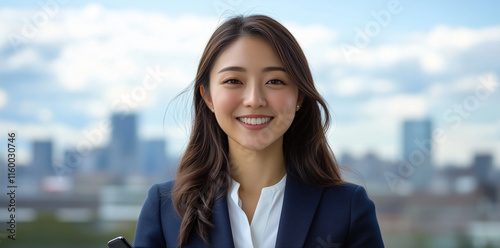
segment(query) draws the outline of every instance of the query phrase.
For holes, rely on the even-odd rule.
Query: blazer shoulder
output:
[[[153,247],[165,247],[176,246],[176,241],[180,224],[180,218],[175,211],[171,197],[171,192],[174,184],[173,180],[152,185],[149,190],[147,197],[143,205],[137,224],[134,242],[134,247],[140,248]]]
[[[146,202],[159,202],[160,209],[171,204],[164,205],[168,202],[172,202],[172,191],[174,186],[175,180],[170,180],[164,182],[158,183],[151,186],[147,194],[147,197]]]
[[[374,202],[369,197],[365,188],[359,185],[347,182],[337,186],[328,187],[324,189],[323,198],[325,201],[327,203],[336,205],[340,207],[343,206],[344,209],[351,209],[349,210],[354,211],[361,210],[359,211],[369,210],[374,212],[375,208]]]
[[[347,213],[348,229],[348,233],[346,243],[349,247],[384,247],[382,238],[376,215],[375,206],[373,202],[369,197],[364,187],[351,183],[345,183],[341,185],[325,188],[325,191],[327,195],[327,201],[331,204],[338,205],[344,210],[343,213]],[[338,201],[338,199],[344,199],[344,201]]]
[[[175,183],[175,179],[174,179],[159,183],[158,183],[152,186],[150,190],[154,189],[152,188],[156,189],[161,196],[170,195],[171,192]]]
[[[336,186],[332,186],[324,188],[324,190],[327,195],[332,194],[339,195],[339,194],[346,197],[348,196],[352,196],[354,194],[365,194],[366,196],[366,192],[365,188],[359,185],[353,183],[347,182],[344,183]]]

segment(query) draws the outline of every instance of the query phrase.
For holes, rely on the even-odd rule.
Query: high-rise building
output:
[[[405,169],[407,173],[414,191],[425,191],[431,183],[433,173],[432,162],[432,129],[431,121],[427,119],[422,120],[406,120],[403,124],[403,156],[405,165]]]
[[[32,164],[34,171],[36,171],[37,176],[41,178],[47,176],[52,176],[57,175],[57,171],[52,167],[53,161],[53,152],[52,141],[33,141],[33,157]]]
[[[112,131],[111,140],[109,146],[109,172],[114,176],[120,180],[139,171],[138,137],[137,132],[137,119],[135,114],[125,114],[121,113],[119,114],[113,114],[112,119]]]
[[[490,176],[493,172],[493,156],[490,154],[476,154],[474,158],[474,161],[472,166],[473,168],[474,174],[479,183],[479,184],[484,183],[486,183],[490,181]]]
[[[171,179],[171,176],[169,172],[170,166],[167,162],[166,152],[166,142],[162,139],[156,139],[152,140],[144,141],[141,147],[141,165],[142,171],[145,175],[150,176],[154,176],[161,180],[161,179],[166,180]]]
[[[486,153],[482,153],[480,154],[476,154],[472,165],[472,169],[478,185],[479,192],[485,196],[487,200],[491,201],[492,203],[496,204],[498,200],[498,190],[499,192],[498,183],[498,177],[496,177],[494,168],[493,163],[493,155]]]

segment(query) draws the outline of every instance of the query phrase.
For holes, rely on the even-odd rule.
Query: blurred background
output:
[[[318,89],[330,106],[334,123],[328,133],[328,139],[340,163],[352,171],[344,174],[349,180],[364,185],[375,204],[386,247],[500,247],[500,95],[498,87],[500,71],[500,1],[438,1],[384,0],[356,2],[336,1],[254,1],[242,0],[174,1],[88,1],[42,0],[38,1],[1,1],[0,13],[0,247],[105,247],[108,240],[122,234],[133,243],[136,221],[150,185],[174,178],[177,162],[186,144],[190,128],[191,93],[180,94],[193,80],[202,51],[211,34],[226,17],[241,14],[266,14],[281,22],[293,33],[306,53]],[[15,207],[15,240],[10,239],[12,220],[11,207]],[[15,133],[15,139],[9,141],[8,133]],[[8,144],[16,145],[10,151]]]

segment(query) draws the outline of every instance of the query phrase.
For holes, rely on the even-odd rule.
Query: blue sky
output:
[[[169,144],[168,152],[174,155],[180,152],[186,140],[189,121],[184,111],[189,103],[188,95],[171,101],[192,81],[201,52],[210,35],[224,17],[233,14],[267,14],[283,23],[296,37],[306,53],[318,88],[327,100],[333,115],[333,125],[328,135],[333,150],[339,154],[349,152],[360,156],[372,150],[385,159],[398,160],[401,152],[401,122],[406,119],[432,118],[434,129],[445,135],[443,139],[435,139],[434,161],[438,164],[468,164],[476,152],[493,152],[498,165],[500,154],[500,95],[498,89],[500,46],[500,2],[444,1],[367,1],[363,2],[329,1],[248,1],[241,0],[186,1],[74,1],[1,2],[0,10],[0,130],[18,130],[21,155],[26,162],[30,160],[31,139],[53,139],[56,146],[56,157],[64,149],[90,139],[96,147],[106,145],[108,133],[98,127],[108,119],[111,112],[125,108],[139,112],[142,138],[167,137]],[[102,139],[92,140],[97,131],[103,133]],[[157,79],[154,84],[145,85],[148,79]]]
[[[352,23],[363,21],[371,11],[385,8],[391,1],[378,0],[370,1],[308,1],[255,1],[233,0],[210,1],[196,0],[186,3],[182,1],[147,1],[139,2],[132,0],[114,1],[110,0],[104,1],[76,1],[68,2],[63,5],[69,7],[81,8],[91,3],[97,3],[107,8],[118,10],[136,10],[166,14],[170,16],[181,16],[187,14],[202,16],[218,16],[214,6],[234,5],[235,12],[244,14],[250,11],[265,11],[276,14],[288,20],[295,20],[305,24],[321,23],[328,25],[335,25],[339,28],[348,27],[343,21],[347,20]],[[478,27],[498,24],[500,20],[498,13],[500,2],[496,1],[453,1],[449,0],[439,1],[422,1],[402,0],[398,1],[404,8],[404,16],[400,17],[399,25],[395,25],[391,30],[410,31],[423,31],[431,29],[438,24],[445,24],[453,26]],[[3,1],[2,7],[26,9],[35,9],[40,7],[37,1]],[[45,3],[51,1],[39,1]]]

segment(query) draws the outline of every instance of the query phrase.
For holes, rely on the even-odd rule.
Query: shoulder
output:
[[[172,198],[172,191],[175,181],[171,180],[160,183],[155,184],[149,189],[148,194],[143,207],[141,215],[148,216],[152,215],[159,220],[161,219],[167,221],[167,224],[171,224],[173,217],[177,222],[180,218],[175,209]],[[159,215],[162,218],[158,218]]]
[[[158,213],[158,211],[163,212],[169,212],[174,210],[172,199],[172,191],[175,181],[171,180],[160,183],[155,184],[151,186],[147,194],[147,197],[143,208],[148,208],[152,211]]]
[[[369,197],[364,187],[356,184],[346,182],[342,184],[337,186],[327,187],[323,189],[323,202],[337,206],[346,209],[356,210],[373,209],[375,208],[373,201]]]
[[[346,243],[350,247],[384,247],[376,215],[375,206],[373,202],[369,197],[364,187],[351,183],[345,183],[341,185],[324,188],[323,195],[323,208],[328,210],[327,215],[331,215],[336,212],[340,214],[335,217],[342,222],[347,228],[348,237]]]
[[[175,180],[171,180],[155,184],[151,186],[148,192],[148,198],[155,198],[170,197],[173,187],[175,183]]]
[[[170,194],[172,190],[175,183],[175,179],[171,180],[169,180],[164,182],[155,184],[151,187],[149,191],[155,191],[161,195],[163,195]]]
[[[332,186],[324,188],[324,194],[331,195],[343,196],[348,197],[359,196],[363,196],[363,195],[367,196],[366,190],[361,186],[353,183],[346,182],[344,183],[336,186]]]
[[[172,203],[171,192],[175,181],[167,181],[162,183],[154,184],[149,190],[141,211],[137,224],[134,242],[134,247],[165,247],[174,244],[177,237],[181,218],[178,216]]]

